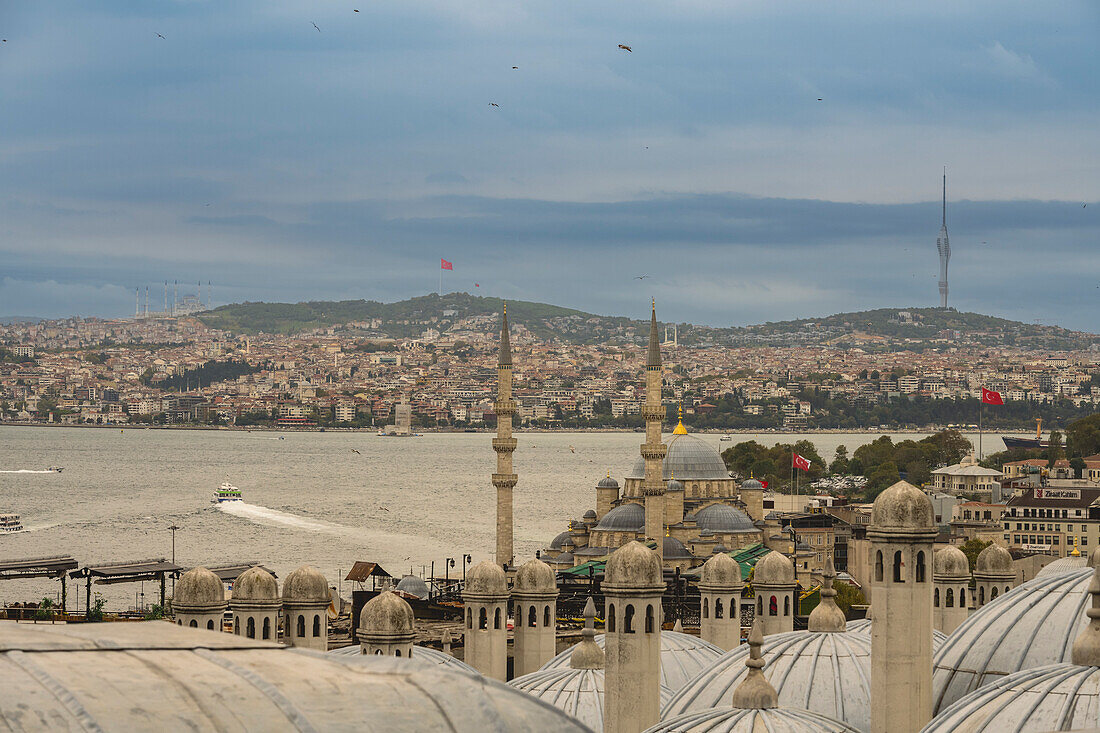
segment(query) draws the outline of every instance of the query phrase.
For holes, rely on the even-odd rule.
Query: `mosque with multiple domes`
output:
[[[819,603],[796,629],[798,578],[791,558],[772,550],[758,558],[748,578],[732,555],[743,535],[758,531],[756,486],[736,485],[684,431],[664,443],[655,399],[647,399],[647,435],[641,461],[622,486],[606,478],[597,489],[597,508],[557,539],[551,553],[516,565],[511,550],[514,439],[507,424],[497,438],[497,561],[485,560],[468,571],[462,594],[462,660],[454,656],[449,636],[439,649],[416,645],[418,620],[402,594],[386,588],[366,602],[356,620],[356,645],[328,651],[327,617],[331,586],[318,570],[302,565],[281,583],[259,566],[240,575],[229,600],[217,575],[198,567],[180,577],[173,598],[174,622],[53,625],[0,622],[0,721],[9,730],[418,731],[604,731],[608,733],[998,733],[1100,730],[1100,549],[1048,565],[1037,577],[1014,588],[1011,555],[997,544],[983,550],[973,567],[957,547],[934,547],[937,530],[932,502],[922,490],[902,480],[875,499],[868,528],[871,605],[866,619],[848,619],[837,603],[832,560],[826,555]],[[559,649],[559,573],[554,569],[579,558],[604,557],[602,576],[585,605],[579,643]],[[699,561],[699,627],[667,629],[662,609],[679,546]],[[653,312],[647,398],[659,391],[660,366]],[[743,617],[741,598],[752,597],[752,624]],[[233,633],[218,632],[227,611]]]

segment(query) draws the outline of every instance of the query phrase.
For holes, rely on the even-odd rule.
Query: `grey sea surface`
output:
[[[0,512],[18,512],[27,531],[0,536],[0,560],[69,554],[82,564],[172,557],[170,525],[176,524],[176,561],[187,566],[258,560],[282,577],[302,563],[317,566],[334,586],[355,560],[375,561],[392,574],[428,572],[434,560],[436,575],[444,576],[444,558],[456,558],[452,576],[461,574],[463,553],[472,554],[474,563],[491,556],[494,547],[495,491],[489,479],[497,464],[488,433],[434,433],[408,438],[381,437],[371,433],[265,432],[0,426]],[[526,560],[595,503],[594,484],[608,472],[621,481],[638,456],[643,433],[519,433],[514,461],[519,480],[514,496],[516,561]],[[851,450],[878,437],[878,433],[803,434],[734,434],[732,442],[721,442],[718,433],[698,436],[720,450],[749,439],[767,445],[807,438],[827,461],[841,443]],[[0,604],[57,596],[61,585],[56,580],[0,581]],[[134,606],[138,585],[93,586],[113,611]],[[225,479],[242,489],[244,502],[212,505],[213,491]],[[1004,449],[996,435],[986,434],[985,451]],[[153,583],[144,583],[145,603],[155,602],[158,592]],[[70,606],[85,593],[70,581]],[[65,467],[62,473],[44,472],[52,464]],[[907,433],[894,439],[924,437]]]

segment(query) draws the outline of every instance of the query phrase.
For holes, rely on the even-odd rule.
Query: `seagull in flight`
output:
[[[361,12],[357,9],[353,9],[353,12],[357,13]]]
[[[514,70],[518,70],[520,68],[517,66],[512,66],[513,71]]]
[[[313,22],[311,22],[311,23],[316,30],[320,33],[321,31],[319,27]]]
[[[628,52],[632,52],[632,51],[631,47],[623,44],[618,44],[618,48],[624,50]]]
[[[648,278],[651,276],[646,275],[642,275],[640,276],[635,276],[634,279],[643,280]]]
[[[360,451],[356,449],[352,448],[349,450],[354,453],[358,455],[361,455]]]
[[[158,38],[167,40],[166,39],[163,35],[158,32],[156,34]]]
[[[499,104],[491,102],[490,101],[489,106],[499,108]]]

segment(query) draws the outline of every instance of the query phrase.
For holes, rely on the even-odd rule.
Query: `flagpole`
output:
[[[979,435],[978,458],[979,462],[982,458],[982,417],[984,410],[984,392],[979,403]]]

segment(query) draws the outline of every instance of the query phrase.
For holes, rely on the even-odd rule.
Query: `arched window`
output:
[[[991,588],[990,601],[995,600],[998,594],[998,588],[995,586]]]
[[[296,624],[296,628],[295,632],[297,637],[300,638],[304,637],[306,633],[305,628],[305,620],[304,615],[300,614],[297,618]]]
[[[735,597],[731,597],[728,599],[729,619],[738,619],[738,599]]]
[[[400,657],[402,656],[400,648],[395,650],[395,655],[396,657]]]
[[[790,596],[784,596],[784,616],[790,616],[790,603],[791,599]]]
[[[319,615],[315,615],[313,621],[313,637],[321,637],[321,618]]]
[[[210,630],[214,630],[214,621],[212,620],[208,620],[207,625],[207,629]]]
[[[497,608],[495,612],[494,623],[494,629],[501,629],[502,627],[501,623],[502,617],[501,609]]]
[[[189,622],[189,627],[196,628],[197,628],[198,624],[197,625],[197,620],[193,619]]]
[[[903,568],[902,554],[900,550],[894,552],[893,567],[893,581],[897,583],[904,582],[904,580],[902,576]]]
[[[756,616],[763,616],[763,601],[762,597],[758,597],[757,601]]]
[[[625,609],[624,616],[624,633],[630,634],[634,633],[634,605],[628,604]]]
[[[649,634],[654,632],[654,613],[652,605],[646,605],[645,624],[645,633]]]
[[[473,629],[473,614],[472,609],[468,608],[466,614],[467,623],[466,624],[467,629]]]
[[[980,606],[984,605],[985,601],[985,597],[984,586],[979,586],[979,596],[978,605]]]
[[[714,608],[715,619],[723,619],[723,605],[721,599],[715,599],[715,603]]]
[[[241,622],[239,616],[236,616],[234,623],[234,632],[237,636],[241,634]]]
[[[925,582],[926,572],[925,559],[925,555],[923,551],[919,551],[917,555],[916,572],[916,582],[921,583]]]
[[[544,608],[544,623],[543,621],[544,628],[551,628],[551,619],[550,606],[546,605]]]
[[[1009,592],[1011,588],[1010,586],[1006,586],[1004,590],[1005,593]]]
[[[875,579],[880,582],[883,581],[883,556],[881,551],[876,551],[875,570]]]
[[[271,627],[270,618],[265,617],[263,621],[263,633],[262,638],[266,640],[271,638]]]
[[[704,598],[702,608],[702,618],[709,618],[709,598]]]
[[[375,651],[375,655],[382,655],[383,653],[384,652],[380,649],[376,649]]]
[[[966,595],[966,589],[960,589],[959,594],[959,607],[963,608],[967,608]]]
[[[486,630],[488,627],[488,617],[486,608],[481,608],[479,612],[479,630]]]
[[[615,608],[613,604],[608,604],[606,614],[606,625],[608,634],[616,631],[616,621]]]
[[[177,625],[182,626],[182,619],[178,619],[180,620],[177,620]]]
[[[769,602],[769,616],[777,616],[778,612],[777,596],[771,595]]]
[[[939,588],[934,588],[934,607],[940,607],[940,592]]]
[[[954,607],[954,594],[952,588],[947,588],[945,596],[945,606],[949,608]]]
[[[529,609],[528,616],[528,626],[533,628],[537,626],[537,614],[536,607],[532,605]]]
[[[256,631],[255,626],[255,621],[253,617],[248,617],[246,625],[246,634],[247,638],[255,638]]]

